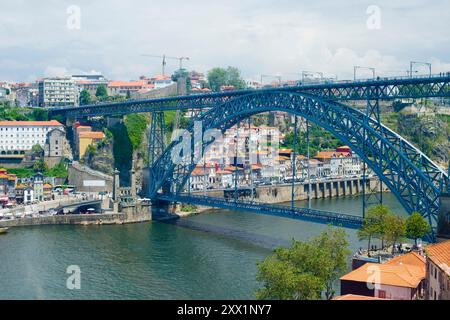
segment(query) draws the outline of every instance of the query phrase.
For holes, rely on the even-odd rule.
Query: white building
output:
[[[39,93],[39,107],[52,107],[73,106],[77,106],[79,103],[79,93],[78,88],[74,80],[70,78],[48,78],[42,80],[38,82]]]
[[[43,147],[44,147],[49,132],[55,129],[64,130],[64,126],[56,120],[50,121],[0,121],[0,152],[5,153],[8,151],[27,151],[31,150],[33,146],[38,144]]]

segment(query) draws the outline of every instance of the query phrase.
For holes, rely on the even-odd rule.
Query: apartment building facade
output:
[[[10,151],[30,151],[34,145],[39,145],[44,148],[46,142],[48,133],[54,129],[58,129],[64,131],[64,126],[56,120],[50,121],[0,121],[0,151],[2,154],[6,154]]]
[[[79,105],[79,91],[78,87],[73,79],[69,78],[47,78],[41,80],[38,82],[39,96],[39,106],[47,108],[48,107],[54,107],[75,106]]]

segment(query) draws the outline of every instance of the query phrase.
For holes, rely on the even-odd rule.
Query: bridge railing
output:
[[[411,80],[418,79],[416,80],[425,79],[437,79],[446,77],[450,77],[450,71],[445,73],[436,74],[428,75],[408,76],[382,77],[378,76],[374,78],[359,79],[353,80],[338,80],[328,79],[313,81],[309,81],[302,84],[300,80],[298,83],[299,86],[320,85],[325,84],[347,84],[366,83],[370,83],[378,81],[386,81],[407,80]]]
[[[233,210],[233,208],[257,212],[267,211],[274,215],[308,218],[314,220],[323,220],[329,222],[341,223],[346,226],[359,227],[363,224],[363,218],[359,216],[334,212],[315,209],[299,207],[291,207],[274,204],[267,204],[259,202],[237,199],[231,199],[181,194],[161,195],[157,199],[173,202],[189,203],[214,207],[226,207],[229,209]]]

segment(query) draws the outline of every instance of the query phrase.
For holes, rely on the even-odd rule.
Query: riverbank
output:
[[[0,221],[0,227],[21,227],[43,225],[109,225],[118,224],[116,225],[125,224],[138,223],[151,221],[151,216],[149,212],[142,211],[137,213],[136,212],[130,213],[125,212],[121,213],[86,214],[76,214],[58,215],[48,216],[30,217],[17,219],[5,220]]]

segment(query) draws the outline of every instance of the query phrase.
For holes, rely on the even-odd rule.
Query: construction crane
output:
[[[190,58],[188,57],[174,57],[163,55],[142,54],[142,56],[162,59],[162,75],[165,76],[165,69],[166,63],[167,65],[166,59],[178,60],[179,62],[179,70],[183,70],[183,60],[190,60]],[[177,109],[174,121],[174,128],[172,129],[176,130],[179,129],[181,116],[181,111]]]
[[[141,55],[143,56],[157,58],[163,59],[162,60],[162,75],[165,76],[165,69],[166,63],[167,65],[166,59],[178,60],[179,62],[179,69],[181,70],[182,68],[183,60],[190,60],[190,58],[188,57],[176,57],[166,56],[165,54],[161,56],[162,55],[143,54]]]

